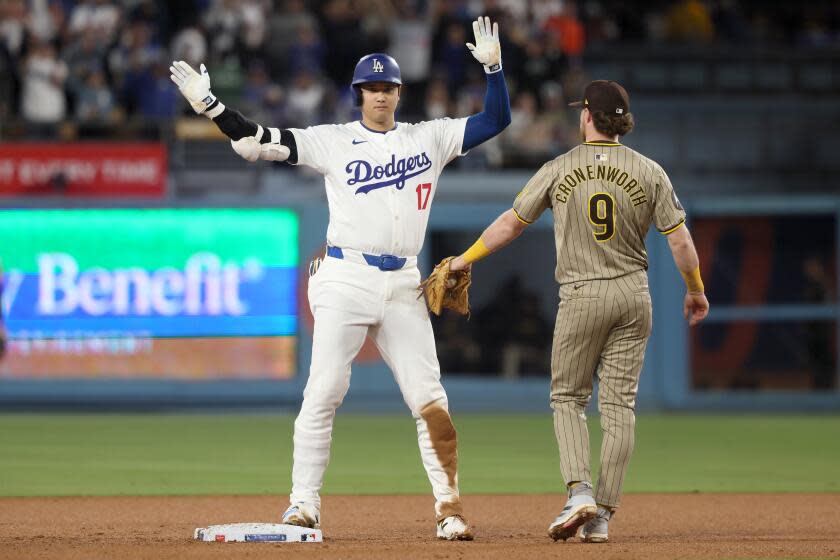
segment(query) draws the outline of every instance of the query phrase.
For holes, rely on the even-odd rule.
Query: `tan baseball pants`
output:
[[[560,453],[561,472],[567,484],[576,481],[591,481],[589,436],[586,423],[585,408],[592,396],[593,376],[597,376],[599,383],[598,402],[603,433],[600,473],[595,489],[595,498],[598,504],[614,508],[619,505],[623,482],[634,445],[635,401],[646,345],[652,328],[652,311],[646,271],[642,270],[614,279],[577,282],[561,285],[561,299],[554,334],[552,358],[551,406],[554,410],[554,425]]]

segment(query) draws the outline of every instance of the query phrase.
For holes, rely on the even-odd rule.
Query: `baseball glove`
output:
[[[441,314],[443,308],[449,308],[462,315],[468,315],[470,311],[468,296],[468,290],[471,283],[471,269],[454,272],[450,270],[450,263],[455,257],[447,257],[436,266],[433,271],[420,285],[419,289],[422,293],[417,297],[424,296],[428,309],[437,315]]]

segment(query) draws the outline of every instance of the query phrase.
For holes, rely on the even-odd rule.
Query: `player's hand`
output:
[[[694,293],[688,292],[685,297],[684,304],[684,317],[689,320],[689,325],[694,326],[703,320],[707,315],[709,311],[709,303],[706,297],[703,293]]]
[[[470,270],[472,265],[471,263],[466,263],[464,259],[460,256],[456,256],[450,263],[450,270],[454,272],[465,270]]]
[[[210,89],[210,77],[204,64],[200,65],[200,74],[193,69],[189,64],[183,61],[174,61],[169,69],[171,74],[170,78],[177,86],[182,95],[185,97],[197,114],[203,114],[207,109],[216,99]]]
[[[472,23],[475,39],[475,44],[470,43],[466,43],[467,48],[470,50],[475,59],[484,65],[486,72],[494,72],[501,69],[501,53],[498,29],[498,23],[493,23],[491,29],[491,22],[489,17],[480,17]]]

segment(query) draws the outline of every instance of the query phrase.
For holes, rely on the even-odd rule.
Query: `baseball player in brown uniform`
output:
[[[646,271],[648,267],[645,238],[651,224],[666,236],[675,261],[687,285],[683,311],[692,326],[706,317],[709,308],[699,270],[698,256],[685,222],[685,213],[664,170],[657,163],[620,143],[619,138],[632,130],[634,124],[626,91],[617,82],[598,80],[586,86],[583,101],[571,104],[581,107],[580,126],[583,143],[543,165],[516,198],[512,207],[493,222],[471,248],[451,262],[450,270],[462,270],[512,241],[547,209],[552,209],[557,255],[556,278],[560,285],[560,302],[554,333],[552,356],[551,405],[554,411],[554,426],[560,452],[560,467],[570,495],[563,510],[548,529],[555,540],[577,536],[587,542],[607,542],[608,523],[619,503],[625,475],[634,444],[635,400],[647,342],[652,328],[652,311]],[[591,397],[593,376],[599,380],[598,402],[603,433],[600,473],[593,492],[585,408]]]

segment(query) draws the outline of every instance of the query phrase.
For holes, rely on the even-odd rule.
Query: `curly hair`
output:
[[[601,111],[596,111],[592,113],[593,123],[596,129],[603,134],[610,136],[623,136],[631,132],[634,127],[634,119],[632,113],[628,113],[620,116],[616,115],[610,115]]]

